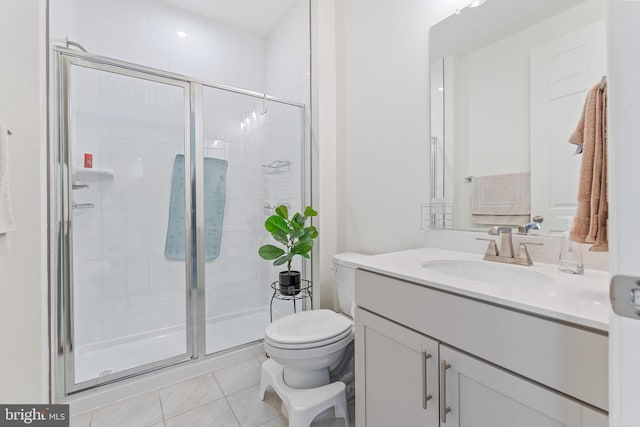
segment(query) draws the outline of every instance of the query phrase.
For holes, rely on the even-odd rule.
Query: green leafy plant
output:
[[[284,248],[269,244],[261,246],[258,251],[260,257],[266,260],[274,260],[273,265],[278,266],[287,263],[287,271],[291,274],[291,263],[293,258],[298,255],[304,258],[310,258],[309,254],[313,247],[314,239],[319,235],[316,227],[312,225],[305,227],[305,224],[309,218],[317,216],[317,212],[310,206],[306,207],[303,214],[295,213],[290,219],[287,206],[282,205],[275,208],[275,214],[267,218],[265,222],[265,228],[273,237],[278,242],[284,246]]]

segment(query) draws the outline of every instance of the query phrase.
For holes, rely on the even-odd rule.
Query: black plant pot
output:
[[[301,275],[299,271],[283,271],[279,273],[279,290],[282,295],[288,296],[292,296],[297,295],[300,291]]]

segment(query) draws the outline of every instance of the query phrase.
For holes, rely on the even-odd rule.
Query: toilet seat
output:
[[[288,315],[270,324],[265,330],[265,339],[271,346],[286,349],[301,349],[321,347],[340,341],[353,334],[353,323],[351,319],[327,309],[307,311]]]
[[[342,340],[353,334],[353,328],[351,327],[340,334],[336,336],[327,339],[314,342],[309,342],[294,344],[283,343],[276,341],[272,340],[267,336],[265,336],[265,342],[274,347],[285,349],[298,350],[314,348],[326,346]]]

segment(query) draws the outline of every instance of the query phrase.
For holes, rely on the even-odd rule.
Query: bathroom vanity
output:
[[[358,427],[395,426],[465,426],[518,427],[563,426],[604,427],[608,425],[608,273],[589,269],[583,277],[559,273],[556,265],[540,264],[529,267],[506,266],[481,260],[481,255],[425,248],[358,259],[355,285],[356,319],[356,421]]]

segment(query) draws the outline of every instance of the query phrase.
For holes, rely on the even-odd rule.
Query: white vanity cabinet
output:
[[[608,426],[607,407],[607,334],[557,322],[420,285],[374,273],[358,270],[356,276],[356,422],[358,427],[395,426],[527,427],[560,426],[587,427],[604,427]],[[443,418],[445,407],[450,409]]]

